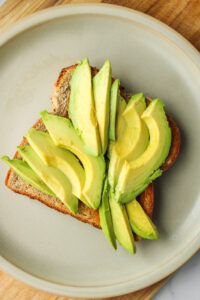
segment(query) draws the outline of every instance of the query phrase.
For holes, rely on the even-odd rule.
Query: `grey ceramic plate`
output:
[[[120,78],[127,91],[136,92],[142,91],[153,98],[160,97],[166,105],[166,110],[173,115],[181,129],[182,137],[182,150],[176,164],[156,182],[156,200],[154,220],[159,229],[161,237],[160,241],[144,241],[137,245],[137,254],[133,256],[120,248],[115,254],[101,231],[55,211],[38,202],[16,194],[7,189],[3,183],[8,168],[1,162],[0,209],[0,267],[14,276],[36,287],[56,293],[78,297],[102,297],[121,294],[140,289],[157,281],[166,276],[185,262],[200,247],[200,191],[199,178],[200,128],[199,124],[200,106],[200,58],[198,53],[189,43],[176,33],[156,20],[138,12],[114,6],[87,4],[53,8],[35,14],[14,26],[0,37],[0,88],[1,92],[0,111],[0,127],[1,155],[6,154],[12,156],[23,135],[38,118],[41,110],[50,108],[49,98],[53,90],[53,85],[62,67],[73,64],[83,57],[88,56],[92,65],[100,67],[107,57],[111,60],[114,75]]]

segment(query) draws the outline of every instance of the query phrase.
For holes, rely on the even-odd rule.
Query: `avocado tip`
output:
[[[6,161],[10,161],[10,158],[8,156],[4,155],[1,157],[0,158],[1,160]]]

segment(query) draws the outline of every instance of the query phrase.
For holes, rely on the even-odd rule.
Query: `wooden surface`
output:
[[[135,9],[146,13],[160,20],[175,29],[185,37],[200,51],[200,0],[101,0],[32,0],[7,0],[0,8],[0,31],[5,30],[8,26],[21,18],[39,10],[49,7],[71,3],[90,2],[102,2],[120,5]],[[58,296],[37,290],[13,278],[9,275],[1,271],[0,272],[0,300],[68,300],[72,298]],[[167,278],[151,286],[137,292],[122,296],[113,298],[110,299],[121,300],[149,300],[160,288],[167,280]]]
[[[48,7],[53,6],[61,5],[69,3],[92,2],[101,2],[120,5],[135,9],[146,13],[160,20],[175,29],[185,37],[200,51],[200,0],[7,0],[0,9],[0,30],[3,30],[10,24],[21,18],[34,12]]]
[[[74,298],[65,297],[52,294],[38,290],[27,285],[23,283],[0,271],[0,300],[71,300],[71,299],[75,300]],[[156,292],[166,281],[168,279],[165,279],[149,287],[133,293],[127,295],[110,298],[108,299],[117,300],[149,300]],[[84,298],[76,298],[76,300],[88,300]],[[102,297],[100,300],[104,300]]]

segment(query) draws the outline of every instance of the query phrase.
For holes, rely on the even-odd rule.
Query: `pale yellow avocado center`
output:
[[[144,238],[151,239],[158,239],[159,237],[159,235],[155,226],[151,220],[145,212],[138,201],[135,199],[125,205],[127,206],[126,207],[129,218],[130,223],[133,231],[138,235]]]
[[[141,116],[144,111],[146,107],[145,99],[142,93],[135,95],[131,97],[128,104],[125,108],[120,110],[122,112],[118,115],[117,124],[117,139],[112,148],[110,157],[109,172],[108,170],[109,181],[113,190],[117,182],[123,165],[125,161],[130,161],[134,160],[142,154],[145,150],[149,142],[149,136],[147,128],[144,122],[141,118]]]

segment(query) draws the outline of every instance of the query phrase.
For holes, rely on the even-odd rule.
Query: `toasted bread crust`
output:
[[[165,162],[162,166],[161,168],[164,172],[165,171],[173,165],[177,158],[179,154],[180,149],[181,141],[180,131],[174,120],[173,120],[171,116],[172,115],[166,114],[172,134],[172,141],[169,153],[167,158]]]
[[[13,191],[19,194],[27,196],[32,199],[38,200],[49,207],[54,209],[62,213],[70,215],[83,222],[91,225],[100,229],[100,222],[98,210],[92,210],[86,206],[85,205],[85,204],[79,201],[79,210],[76,216],[71,213],[61,201],[57,198],[54,199],[56,200],[50,201],[50,198],[55,198],[51,196],[49,196],[45,197],[43,193],[37,193],[37,195],[34,195],[36,194],[30,192],[30,189],[26,190],[27,189],[18,189],[9,184],[10,177],[14,175],[14,170],[10,169],[7,174],[7,176],[5,182],[6,186]]]
[[[98,228],[101,228],[98,210],[96,210],[89,208],[79,200],[79,210],[77,215],[73,215],[60,200],[56,198],[37,191],[34,194],[34,188],[29,186],[28,190],[20,188],[13,186],[11,178],[14,176],[20,180],[21,180],[15,173],[11,168],[7,174],[5,182],[6,186],[15,192],[21,194],[25,195],[33,199],[39,200],[39,201],[56,210],[65,214],[68,214],[83,222],[88,223]],[[53,108],[53,113],[60,115],[64,117],[68,117],[68,106],[70,94],[70,82],[73,72],[77,65],[73,65],[62,69],[60,74],[55,84],[54,92],[51,99]],[[168,156],[165,162],[162,167],[163,171],[164,170],[168,169],[175,161],[178,155],[180,147],[180,132],[176,124],[171,117],[167,115],[170,127],[172,131],[172,143],[170,151]],[[154,205],[154,188],[152,182],[147,188],[138,198],[138,200],[143,208],[150,218],[152,218],[153,211]],[[41,129],[41,126],[44,126],[41,119],[35,123],[33,127],[37,129]],[[120,91],[123,96],[127,98],[123,87],[120,85]],[[98,68],[91,68],[93,77],[98,71]],[[23,145],[28,143],[25,138],[24,138],[21,144]],[[17,151],[14,157],[17,158],[21,158]],[[151,101],[151,99],[147,97],[147,101]],[[140,240],[138,237],[136,240]]]
[[[154,186],[152,182],[144,191],[144,192],[139,195],[137,200],[138,200],[145,211],[152,220],[154,205]]]

